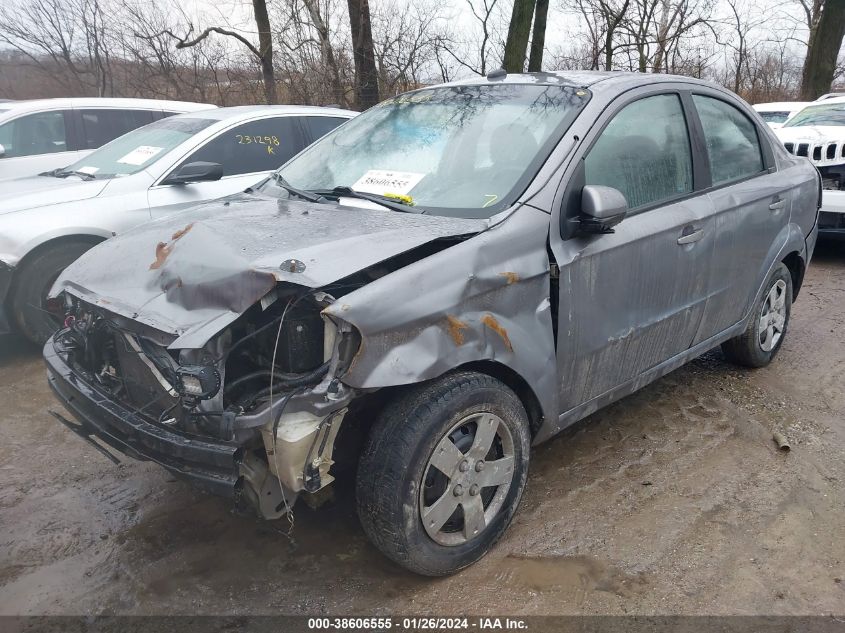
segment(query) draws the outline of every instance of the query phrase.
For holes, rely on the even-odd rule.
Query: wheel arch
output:
[[[52,237],[40,242],[23,255],[15,267],[15,270],[19,270],[26,266],[33,258],[44,251],[62,244],[74,242],[85,242],[90,243],[92,247],[106,240],[108,236],[92,233],[70,233]]]
[[[41,242],[26,252],[13,268],[12,277],[6,300],[7,305],[11,304],[12,298],[17,291],[20,275],[34,258],[46,251],[59,245],[76,242],[88,242],[92,247],[106,240],[108,238],[101,235],[89,233],[74,233],[56,236]]]
[[[794,301],[797,297],[803,282],[806,266],[804,259],[799,251],[792,251],[784,257],[781,261],[789,270],[792,281],[792,297]]]
[[[516,371],[504,364],[490,360],[480,360],[467,363],[456,368],[456,371],[473,371],[491,376],[502,382],[514,392],[523,404],[529,419],[530,431],[532,439],[536,435],[544,420],[542,408],[539,398],[526,380]]]
[[[440,379],[449,374],[464,371],[471,371],[489,376],[500,381],[514,392],[524,407],[529,420],[530,435],[533,439],[541,427],[544,420],[541,402],[527,381],[513,369],[501,363],[488,360],[479,360],[460,365],[434,378],[424,381],[402,385],[384,387],[372,392],[363,394],[350,403],[349,410],[342,423],[333,447],[336,461],[343,467],[351,465],[357,461],[363,444],[380,409],[384,408],[392,399],[400,397],[412,389],[416,389],[428,382]]]

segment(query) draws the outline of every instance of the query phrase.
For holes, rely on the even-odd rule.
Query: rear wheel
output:
[[[462,372],[448,375],[407,392],[388,406],[373,426],[360,459],[357,482],[358,513],[366,535],[386,556],[416,573],[434,576],[451,574],[479,560],[503,533],[515,513],[527,480],[530,439],[527,415],[518,397],[501,382],[489,376],[472,372]]]
[[[43,344],[60,325],[61,307],[56,301],[47,301],[47,294],[59,275],[65,268],[93,246],[93,242],[80,240],[62,242],[48,247],[29,258],[22,266],[16,277],[11,299],[12,314],[21,333],[36,344]]]
[[[770,363],[780,349],[786,333],[791,311],[792,299],[792,280],[790,270],[781,262],[771,274],[762,298],[757,304],[752,317],[745,331],[741,335],[730,340],[723,344],[722,349],[728,360],[749,367],[762,367]]]

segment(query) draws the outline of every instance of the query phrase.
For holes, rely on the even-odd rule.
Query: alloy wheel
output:
[[[426,533],[437,543],[448,546],[461,545],[478,536],[490,523],[503,506],[514,477],[514,443],[510,430],[499,416],[487,412],[470,414],[458,422],[437,444],[423,471],[423,484],[420,488],[419,505],[421,519]]]

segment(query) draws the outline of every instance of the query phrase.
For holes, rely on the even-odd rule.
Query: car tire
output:
[[[449,575],[479,560],[506,530],[518,506],[527,481],[530,446],[529,419],[519,397],[502,382],[483,373],[460,371],[409,389],[390,403],[379,416],[368,435],[359,462],[356,490],[359,519],[368,538],[383,554],[405,568],[422,575],[437,576]]]
[[[19,331],[32,342],[42,346],[59,326],[58,317],[49,312],[46,296],[55,280],[64,269],[94,245],[92,241],[75,240],[65,241],[37,252],[25,261],[15,278],[11,299],[12,314]]]
[[[791,273],[784,263],[779,263],[770,276],[761,299],[756,304],[751,318],[745,331],[740,335],[722,344],[723,353],[729,361],[748,367],[757,368],[768,365],[777,354],[785,338],[791,312],[793,290]]]

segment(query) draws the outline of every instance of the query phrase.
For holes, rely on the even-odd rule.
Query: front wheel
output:
[[[749,367],[762,367],[769,364],[779,350],[785,337],[790,317],[793,291],[791,273],[784,264],[780,263],[772,272],[761,300],[757,304],[746,330],[740,335],[723,344],[722,349],[728,360]]]
[[[41,345],[60,327],[61,306],[48,300],[47,296],[53,284],[64,269],[94,245],[91,241],[73,240],[53,245],[33,255],[22,267],[14,284],[11,299],[11,305],[14,318],[21,333],[34,343]]]
[[[504,384],[488,375],[461,371],[430,382],[401,395],[387,407],[372,428],[360,460],[357,481],[358,514],[366,535],[382,553],[413,572],[437,577],[453,573],[479,560],[505,531],[517,508],[527,481],[530,441],[528,417],[518,397]]]

